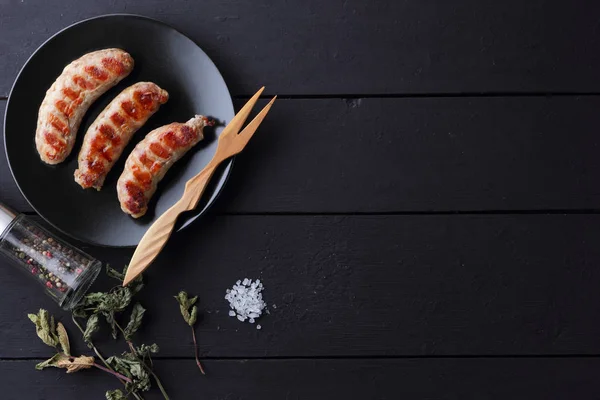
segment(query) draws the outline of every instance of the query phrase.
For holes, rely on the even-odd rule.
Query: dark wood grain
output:
[[[162,348],[156,366],[172,399],[495,399],[579,399],[600,397],[600,322],[600,247],[600,161],[599,152],[600,66],[599,2],[460,0],[456,1],[260,0],[250,2],[207,0],[81,2],[74,0],[0,0],[0,122],[15,75],[35,49],[58,30],[85,18],[116,12],[141,14],[167,22],[194,39],[216,63],[240,107],[257,86],[266,85],[268,94],[282,95],[247,150],[237,158],[230,181],[211,213],[174,237],[146,276],[147,284],[139,299],[149,311],[134,342],[157,343]],[[53,352],[39,340],[26,314],[44,306],[66,324],[76,353],[90,354],[67,313],[58,309],[36,284],[0,258],[2,302],[0,306],[0,383],[3,400],[101,398],[105,390],[120,386],[114,378],[96,370],[67,375],[60,370],[34,371],[34,364]],[[228,316],[225,289],[244,276],[263,280],[270,313],[260,318],[261,330]],[[194,364],[191,335],[172,296],[182,289],[199,296],[198,344],[209,376],[202,377]],[[10,176],[2,141],[0,152],[0,201],[24,212],[32,212]],[[129,261],[133,250],[91,247],[77,244],[102,261],[118,268]],[[110,340],[104,327],[95,342],[106,355],[125,351],[124,343]],[[102,274],[93,290],[105,290],[116,284]],[[162,398],[156,390],[145,399]]]
[[[174,237],[147,275],[149,283],[140,297],[150,316],[138,341],[159,343],[165,356],[193,356],[190,329],[182,320],[173,297],[181,288],[200,296],[201,321],[197,330],[202,357],[274,357],[424,355],[502,355],[600,354],[600,324],[597,317],[600,313],[600,249],[595,238],[600,237],[600,215],[502,215],[498,216],[353,216],[338,217],[310,216],[211,216],[195,227]],[[0,307],[0,357],[42,357],[49,350],[35,338],[33,326],[24,315],[42,306],[65,318],[25,277],[3,266],[3,296],[11,301],[11,307]],[[262,278],[271,313],[260,320],[262,331],[229,316],[224,290],[243,277]],[[117,265],[127,263],[131,250],[87,249],[102,261]],[[103,339],[98,346],[110,352],[122,351],[124,345]],[[104,278],[95,287],[105,289],[115,285]],[[87,348],[78,342],[78,351]],[[67,329],[75,329],[68,320]]]
[[[516,358],[473,358],[469,359],[324,360],[250,360],[206,361],[207,377],[200,376],[193,360],[157,361],[156,368],[165,383],[167,392],[172,399],[194,399],[199,398],[228,400],[263,399],[317,400],[322,399],[507,399],[540,400],[597,398],[600,393],[600,383],[597,378],[600,362],[599,358],[548,358],[538,359]],[[11,383],[3,386],[3,400],[22,400],[25,393],[35,399],[64,400],[87,398],[101,398],[106,390],[117,388],[120,384],[117,380],[99,371],[82,371],[68,376],[61,370],[34,371],[35,361],[0,361],[1,382]],[[144,397],[149,400],[162,398],[156,388]]]
[[[279,100],[246,150],[236,160],[231,178],[215,207],[222,213],[286,212],[319,213],[515,210],[598,209],[600,204],[600,141],[597,133],[600,128],[600,96],[570,97],[538,97],[456,98]],[[31,210],[21,198],[13,183],[2,152],[0,174],[0,199],[24,211]]]
[[[600,97],[517,98],[511,97],[485,98],[436,98],[278,101],[249,146],[236,161],[232,178],[225,190],[225,200],[221,204],[228,212],[389,212],[574,209],[597,209],[600,204],[600,139],[596,133],[600,127]]]
[[[30,54],[45,40],[63,27],[83,19],[102,14],[123,12],[140,14],[160,19],[183,31],[204,48],[222,71],[234,94],[251,94],[259,84],[267,85],[269,93],[288,94],[494,92],[597,92],[600,88],[597,72],[600,68],[600,56],[597,49],[600,38],[596,17],[600,11],[599,2],[468,0],[454,1],[438,0],[419,2],[340,0],[323,2],[318,0],[231,2],[212,0],[200,2],[185,0],[166,2],[157,0],[104,2],[90,2],[84,7],[76,0],[2,0],[0,9],[0,95],[7,95],[15,76]]]
[[[33,210],[23,197],[13,179],[7,162],[3,136],[0,140],[0,202],[16,210],[23,212],[29,212]],[[6,105],[6,101],[0,101],[0,132],[3,132],[4,116]],[[32,131],[32,146],[33,144],[34,133]]]

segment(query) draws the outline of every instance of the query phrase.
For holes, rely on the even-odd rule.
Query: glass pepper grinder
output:
[[[0,252],[13,261],[13,263],[44,287],[46,293],[51,297],[63,308],[67,310],[72,309],[81,299],[98,275],[101,269],[101,263],[80,250],[61,240],[23,214],[17,214],[4,205],[0,204]]]

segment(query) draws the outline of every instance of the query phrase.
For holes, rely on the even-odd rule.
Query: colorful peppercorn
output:
[[[51,237],[44,231],[32,225],[22,225],[17,229],[12,229],[2,242],[2,246],[11,253],[18,264],[26,267],[28,271],[45,286],[48,292],[57,299],[63,298],[64,294],[71,289],[70,285],[79,281],[79,275],[83,274],[93,263],[93,260]]]

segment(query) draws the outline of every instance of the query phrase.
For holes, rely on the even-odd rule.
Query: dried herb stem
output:
[[[198,299],[198,295],[190,298],[186,291],[181,291],[174,297],[180,305],[180,311],[185,322],[191,327],[195,353],[195,357],[197,365],[201,373],[205,376],[205,372],[200,362],[198,352],[198,348],[196,336],[194,326],[197,320],[198,309],[196,305],[195,305]]]
[[[90,343],[93,350],[99,359],[101,360],[108,370],[117,375],[114,375],[120,380],[123,385],[125,385],[125,381],[117,376],[122,374],[119,374],[111,367],[100,353],[93,343]],[[75,316],[71,316],[74,323],[78,328],[81,332],[83,335],[85,331],[77,321]],[[131,382],[131,380],[128,381]]]
[[[127,383],[131,383],[132,381],[131,379],[117,372],[111,367],[100,353],[98,349],[91,343],[92,348],[95,353],[98,357],[103,363],[107,367],[103,367],[100,365],[95,363],[94,367],[95,366],[100,369],[104,370],[112,374],[118,378],[123,385]],[[82,335],[85,331],[78,322],[74,316],[71,317],[74,323],[78,328],[81,331]],[[140,394],[136,392],[128,392],[132,395],[138,400],[144,400]]]
[[[99,364],[95,363],[94,362],[93,366],[101,370],[111,374],[120,379],[128,383],[131,383],[132,381],[131,379],[117,372],[107,368]]]
[[[130,391],[129,393],[128,391],[128,395],[130,394],[134,396],[137,400],[144,400],[142,396],[139,393]]]
[[[137,357],[145,368],[154,378],[165,400],[170,400],[170,399],[163,386],[162,383],[158,377],[154,372],[151,367],[148,366],[144,360],[140,358],[132,342],[133,341],[125,340],[130,348],[131,352]],[[122,334],[125,338],[125,332],[118,322],[115,321],[115,324]]]
[[[144,365],[148,371],[154,378],[163,396],[166,400],[170,400],[162,384],[162,383],[158,377],[151,368],[150,369],[144,361],[143,363]]]
[[[196,338],[195,330],[193,326],[191,326],[193,341],[195,349],[195,357],[197,365],[203,375],[205,375],[205,372],[200,362],[199,357],[198,350],[198,346]]]

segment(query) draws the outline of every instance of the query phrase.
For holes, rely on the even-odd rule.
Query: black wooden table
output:
[[[204,49],[222,71],[239,108],[261,83],[280,98],[253,142],[237,160],[225,192],[208,215],[172,240],[151,271],[140,299],[150,311],[139,340],[158,343],[162,349],[156,367],[173,399],[393,399],[426,398],[579,399],[600,397],[600,214],[600,3],[596,1],[448,0],[371,1],[359,0],[159,1],[0,0],[0,114],[15,76],[29,55],[54,32],[78,20],[106,13],[127,12],[158,18],[186,33]],[[34,371],[33,365],[51,353],[36,337],[26,314],[44,306],[62,319],[77,338],[66,313],[60,311],[19,272],[3,265],[0,311],[0,385],[3,399],[59,399],[100,398],[118,382],[95,370],[66,375],[63,370]],[[229,317],[224,290],[241,277],[262,278],[266,301],[278,307],[261,320],[262,331]],[[195,366],[190,335],[171,296],[183,288],[200,295],[202,318],[197,331],[208,377],[200,376]],[[3,155],[0,161],[0,200],[21,211],[33,212],[15,188]],[[133,251],[83,246],[92,255],[115,266],[127,263]],[[123,346],[108,339],[98,344],[107,354],[123,351]],[[90,352],[81,341],[76,341],[77,352]],[[109,282],[102,277],[95,288],[106,289]],[[160,398],[157,390],[146,398]]]

